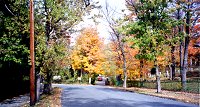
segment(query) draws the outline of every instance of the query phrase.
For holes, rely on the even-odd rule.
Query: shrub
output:
[[[141,87],[141,84],[143,84],[139,81],[133,80],[135,81],[127,81],[127,86],[130,87]]]
[[[110,85],[116,86],[116,81],[117,81],[115,77],[113,76],[111,77],[110,78]]]

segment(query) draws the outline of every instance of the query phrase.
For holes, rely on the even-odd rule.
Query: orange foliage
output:
[[[194,57],[198,54],[200,54],[200,48],[198,47],[199,48],[193,46],[197,43],[200,43],[200,37],[193,39],[191,39],[188,49],[188,53],[189,57]]]
[[[124,45],[125,54],[127,66],[127,70],[128,78],[131,79],[135,79],[139,77],[139,66],[140,62],[139,60],[135,58],[135,56],[138,52],[138,49],[136,49],[130,48],[131,44],[132,43],[126,42]],[[116,75],[121,74],[123,74],[122,65],[123,67],[123,62],[121,52],[119,49],[117,42],[113,41],[112,40],[112,44],[111,42],[110,45],[112,49],[113,54],[115,63],[117,66],[118,67],[115,72],[116,72]]]

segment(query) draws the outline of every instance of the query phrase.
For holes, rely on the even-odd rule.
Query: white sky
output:
[[[101,10],[95,9],[92,10],[91,15],[101,13],[99,14],[104,15],[100,12],[105,11],[106,3],[107,2],[109,6],[112,10],[109,11],[115,11],[115,14],[111,17],[116,19],[122,17],[123,17],[122,9],[123,10],[127,10],[125,4],[125,0],[92,0],[95,2],[97,2],[98,1],[100,6],[102,6]],[[98,32],[100,37],[105,39],[106,44],[108,41],[109,43],[109,39],[110,37],[108,23],[106,22],[104,18],[100,18],[96,20],[99,22],[96,26],[92,19],[88,19],[89,17],[90,16],[86,16],[84,17],[83,18],[84,22],[82,22],[78,25],[78,29],[83,29],[81,28],[89,27],[94,26],[92,27],[97,27]],[[72,41],[72,45],[74,41],[78,34],[76,33],[77,34],[73,34]]]

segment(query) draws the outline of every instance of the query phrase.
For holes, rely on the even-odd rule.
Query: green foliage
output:
[[[75,76],[68,79],[63,83],[69,84],[73,84],[76,83],[74,84],[79,83],[78,79],[77,72],[75,72],[76,75]],[[89,79],[89,75],[87,74],[83,74],[81,79],[80,84],[88,84]],[[93,81],[93,83],[94,83],[94,82]]]
[[[117,82],[116,78],[117,77],[113,76],[111,77],[110,78],[110,85],[116,86]]]
[[[45,81],[50,84],[52,79],[53,75],[61,75],[64,79],[67,74],[68,70],[66,68],[70,65],[69,56],[70,52],[68,41],[66,37],[67,36],[68,38],[70,31],[71,31],[73,26],[77,24],[77,22],[81,21],[81,16],[85,13],[84,10],[86,10],[82,7],[84,6],[83,1],[78,1],[70,0],[66,1],[54,0],[37,0],[35,4],[35,23],[36,55],[36,67],[37,71],[41,73],[45,78]]]
[[[27,0],[2,0],[0,4],[0,56],[0,83],[2,88],[0,93],[1,97],[0,100],[5,99],[12,96],[16,96],[20,94],[23,94],[28,93],[29,89],[29,71],[30,69],[28,61],[29,59],[29,11],[27,3]],[[5,4],[3,3],[7,3],[7,6],[13,14],[12,14],[8,11],[5,8]],[[12,84],[13,85],[8,85],[8,84]]]
[[[28,32],[28,10],[26,6],[26,2],[17,0],[18,1],[13,2],[10,5],[10,7],[13,11],[13,13],[18,13],[14,16],[7,16],[0,12],[1,13],[0,18],[0,31],[1,29],[0,36],[0,61],[3,62],[7,62],[12,61],[16,63],[23,64],[27,59],[29,52],[28,45],[27,41],[29,33]]]
[[[140,85],[144,83],[141,81],[127,81],[128,88],[129,87],[142,87],[142,85]],[[152,87],[147,87],[150,88]],[[153,88],[155,88],[154,86]]]
[[[37,45],[37,51],[36,49],[37,55],[37,64],[40,68],[41,75],[42,73],[43,75],[43,76],[47,78],[46,75],[47,77],[46,73],[52,72],[49,74],[53,73],[51,74],[55,75],[59,74],[58,75],[67,71],[66,69],[67,63],[64,61],[68,59],[65,58],[67,54],[66,47],[66,45],[62,39],[61,42],[53,43],[47,47],[46,46],[42,46],[42,45],[44,42],[41,38],[41,44]],[[64,73],[63,75],[65,75]]]
[[[169,35],[172,35],[172,28],[181,23],[171,18],[170,19],[169,13],[170,13],[167,9],[167,5],[169,1],[157,0],[150,0],[152,1],[147,0],[143,0],[143,1],[134,2],[135,9],[137,16],[137,21],[133,22],[131,22],[127,25],[126,25],[119,29],[121,33],[128,35],[133,35],[133,38],[131,39],[133,42],[132,48],[137,48],[141,51],[136,56],[137,59],[143,59],[150,60],[154,61],[157,60],[157,57],[163,55],[163,53],[165,49],[165,45],[176,43],[181,38],[170,38]]]

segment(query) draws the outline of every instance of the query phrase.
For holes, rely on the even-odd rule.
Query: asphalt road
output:
[[[95,85],[95,86],[71,85],[65,85],[61,84],[59,85],[54,85],[54,86],[63,88],[62,97],[61,99],[62,103],[62,107],[198,107],[198,105],[195,105],[181,102],[173,100],[167,99],[151,96],[129,92],[122,91],[107,87],[103,86]]]

